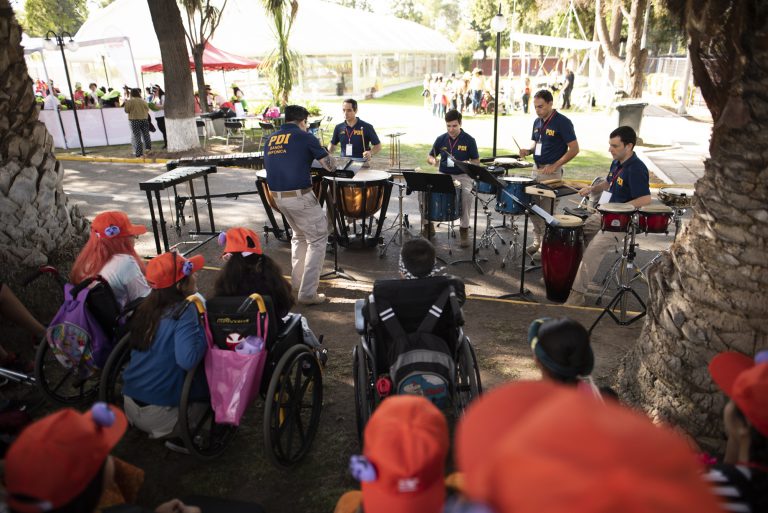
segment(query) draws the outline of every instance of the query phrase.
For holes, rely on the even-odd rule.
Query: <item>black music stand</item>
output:
[[[333,239],[334,265],[333,271],[321,274],[320,278],[334,277],[346,279],[352,281],[357,281],[355,278],[348,274],[338,266],[338,256],[339,250],[338,237],[334,228]],[[335,227],[336,205],[337,183],[336,179],[338,174],[328,172],[323,168],[321,171],[321,176],[332,176],[331,199],[326,203],[329,210],[332,221]]]
[[[444,193],[451,194],[455,193],[455,188],[453,183],[453,179],[450,175],[438,173],[413,172],[403,171],[403,176],[406,182],[408,191],[425,192],[426,194],[425,200],[423,207],[425,213],[423,217],[428,219],[432,193]],[[427,239],[432,242],[431,232],[427,228]],[[436,258],[442,262],[447,264],[446,260],[437,255]]]
[[[485,167],[469,163],[453,160],[456,167],[476,181],[481,181],[490,185],[494,185],[498,186],[498,181]],[[478,195],[475,193],[474,210],[474,223],[473,232],[472,255],[471,259],[456,260],[450,263],[452,265],[463,263],[471,263],[480,274],[485,274],[479,262],[486,262],[487,258],[478,259],[478,251],[476,245],[477,226],[478,202]]]

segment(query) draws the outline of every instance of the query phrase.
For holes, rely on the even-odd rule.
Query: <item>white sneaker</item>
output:
[[[540,241],[538,241],[534,240],[534,242],[528,246],[527,245],[526,251],[529,255],[533,255],[539,252],[541,244]]]
[[[298,303],[305,306],[310,306],[324,303],[328,301],[328,300],[325,294],[316,294],[314,297],[305,299],[298,299]]]
[[[164,446],[169,450],[182,454],[189,455],[190,451],[183,445],[180,445],[180,441],[183,444],[180,439],[169,439],[164,442]]]

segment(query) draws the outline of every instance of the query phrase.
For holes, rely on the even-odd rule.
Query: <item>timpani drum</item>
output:
[[[555,215],[554,218],[558,221],[557,225],[547,224],[541,250],[542,271],[546,289],[546,296],[549,300],[562,303],[566,301],[569,295],[582,258],[584,247],[583,220],[578,217],[569,215]]]
[[[692,205],[695,192],[693,188],[675,187],[661,187],[658,192],[658,198],[663,204],[674,209],[686,209],[691,207]]]
[[[442,222],[455,221],[461,217],[462,210],[462,195],[463,193],[460,182],[454,180],[455,191],[448,193],[431,192],[429,195],[429,202],[426,209],[426,217],[428,221]]]
[[[607,203],[598,206],[598,211],[602,214],[601,225],[602,231],[619,232],[627,232],[633,216],[636,209],[633,205],[624,203]]]
[[[350,178],[331,177],[327,176],[323,178],[326,186],[332,190],[335,184],[336,190],[335,215],[334,228],[339,244],[346,247],[350,241],[347,225],[347,219],[361,220],[361,233],[357,235],[357,224],[355,223],[355,233],[365,247],[371,247],[378,243],[391,192],[392,185],[390,173],[379,170],[363,169]],[[375,235],[371,237],[373,217],[378,212],[380,212]]]
[[[493,184],[490,184],[479,180],[475,180],[475,186],[476,192],[482,194],[488,194],[497,195],[497,186]],[[486,168],[495,178],[501,180],[506,170],[498,166],[498,168]]]
[[[525,209],[513,201],[504,191],[509,193],[516,197],[522,202],[527,205],[531,203],[531,196],[525,192],[525,188],[534,184],[534,180],[528,177],[512,176],[503,178],[505,185],[503,190],[497,191],[497,201],[495,209],[498,213],[513,215],[523,214]]]
[[[648,205],[640,208],[639,213],[639,228],[640,232],[649,233],[668,233],[668,227],[673,215],[673,209],[665,205]]]

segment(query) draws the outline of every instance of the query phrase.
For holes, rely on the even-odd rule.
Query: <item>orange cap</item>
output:
[[[125,213],[120,211],[107,211],[99,214],[93,219],[91,227],[92,231],[100,238],[109,238],[133,236],[143,234],[147,232],[146,226],[140,225],[133,225]]]
[[[762,434],[768,437],[768,351],[759,351],[754,359],[737,352],[727,352],[721,353],[714,357],[709,365],[709,371],[714,381],[737,406],[755,428]]]
[[[251,230],[243,227],[230,228],[226,233],[221,233],[218,240],[219,244],[224,246],[224,253],[240,253],[244,256],[248,256],[252,254],[262,254],[262,250],[260,240],[257,234]]]
[[[457,429],[456,446],[459,467],[465,474],[465,494],[472,500],[486,505],[498,513],[606,513],[619,511],[630,513],[713,513],[721,511],[717,500],[702,477],[700,465],[685,441],[670,429],[654,426],[647,417],[616,404],[605,403],[571,388],[543,382],[541,384],[516,383],[500,387],[483,396],[470,408]],[[500,414],[507,420],[506,429],[501,429]],[[507,409],[513,410],[518,416],[506,414]],[[470,447],[480,450],[473,454]]]
[[[22,512],[35,512],[57,509],[69,503],[84,491],[97,474],[111,451],[126,431],[127,421],[122,411],[104,403],[96,403],[89,412],[81,413],[69,408],[58,411],[28,426],[7,451],[5,481],[8,495],[7,502],[12,509]]]
[[[362,482],[363,506],[366,513],[442,513],[445,497],[444,468],[449,446],[449,437],[447,423],[442,413],[428,400],[421,396],[390,396],[376,409],[365,428],[363,454],[376,469],[376,480]]]
[[[201,269],[205,261],[203,255],[195,255],[188,260],[175,251],[171,251],[160,255],[152,259],[148,264],[146,270],[146,278],[149,285],[154,289],[161,289],[170,287],[174,285],[182,279]]]

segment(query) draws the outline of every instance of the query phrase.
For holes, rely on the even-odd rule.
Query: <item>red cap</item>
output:
[[[91,229],[99,238],[106,238],[125,237],[139,235],[143,234],[147,232],[146,226],[132,224],[125,213],[120,211],[107,211],[97,215],[92,222]]]
[[[146,270],[146,278],[149,285],[154,289],[161,289],[170,287],[174,285],[182,279],[201,269],[205,261],[203,255],[195,255],[188,260],[175,251],[160,254],[148,263]]]
[[[375,411],[365,428],[364,445],[364,456],[372,463],[376,470],[375,480],[362,482],[363,506],[366,513],[442,513],[445,497],[444,468],[449,446],[449,435],[446,421],[442,413],[428,400],[422,397],[403,395],[386,398]]]
[[[687,443],[670,429],[654,426],[648,418],[617,404],[605,403],[569,387],[541,382],[511,384],[494,389],[473,404],[457,428],[456,441],[457,460],[461,471],[465,473],[465,494],[473,501],[485,504],[497,513],[650,513],[721,512],[718,501],[701,475],[701,469]],[[505,416],[506,430],[498,420],[498,416]],[[507,409],[513,410],[516,415],[508,415]]]
[[[118,408],[97,402],[90,411],[82,414],[73,409],[63,409],[28,426],[7,451],[5,466],[5,482],[8,494],[7,502],[12,509],[22,512],[37,512],[60,508],[70,502],[84,491],[97,474],[111,451],[126,431],[127,423],[125,415]]]
[[[768,351],[760,351],[754,359],[737,352],[727,352],[721,353],[714,357],[709,365],[709,371],[714,381],[737,406],[755,428],[764,436],[768,436]]]
[[[224,246],[224,253],[240,253],[244,256],[248,256],[252,254],[262,254],[262,250],[260,240],[256,233],[249,229],[241,227],[230,228],[226,233],[219,234],[219,244]]]

